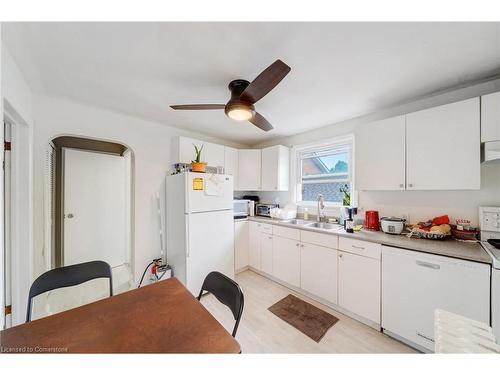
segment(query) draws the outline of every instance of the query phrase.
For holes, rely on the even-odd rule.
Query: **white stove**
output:
[[[500,207],[480,207],[479,210],[481,233],[481,244],[491,257],[493,261],[492,265],[491,288],[491,314],[492,327],[498,341],[500,342],[500,250],[486,241],[489,239],[500,239]]]
[[[493,261],[492,266],[495,269],[500,270],[500,249],[496,248],[492,245],[485,241],[481,241],[482,246],[491,257]],[[500,239],[500,234],[499,237]]]

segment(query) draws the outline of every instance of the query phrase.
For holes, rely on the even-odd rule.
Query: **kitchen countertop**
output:
[[[307,227],[301,225],[285,223],[276,219],[255,216],[248,219],[254,221],[284,226],[297,229],[330,234],[377,243],[384,245],[433,254],[438,255],[490,264],[492,264],[492,260],[489,255],[478,242],[465,242],[452,239],[442,240],[433,240],[409,238],[404,235],[392,235],[379,231],[362,230],[354,233],[346,233],[343,229],[337,230],[329,230]]]

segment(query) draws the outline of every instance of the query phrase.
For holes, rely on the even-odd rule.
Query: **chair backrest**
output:
[[[235,337],[243,310],[244,304],[244,296],[238,284],[233,280],[219,272],[214,271],[208,274],[204,281],[198,297],[199,301],[203,292],[206,291],[211,293],[223,304],[230,308],[236,321],[232,334],[233,337]]]
[[[108,263],[101,261],[91,261],[83,263],[57,268],[47,271],[36,279],[33,283],[29,292],[26,322],[31,321],[32,299],[36,296],[55,289],[73,286],[98,278],[109,278],[109,295],[113,295],[112,277],[111,268]]]

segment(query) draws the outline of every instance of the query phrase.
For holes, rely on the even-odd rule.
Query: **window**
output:
[[[351,192],[352,188],[351,156],[352,150],[352,138],[342,140],[334,141],[330,143],[301,148],[297,148],[297,157],[296,161],[297,167],[296,201],[300,204],[306,205],[315,203],[319,194],[322,194],[324,201],[331,205],[339,206],[343,204],[343,196],[342,189]]]

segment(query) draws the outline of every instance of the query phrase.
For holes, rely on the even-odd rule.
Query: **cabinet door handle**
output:
[[[399,186],[400,188],[404,188],[404,184],[400,184]]]
[[[342,258],[343,256],[343,254],[341,253],[339,253],[339,258]]]
[[[268,239],[272,240],[272,237],[270,236],[269,235]]]
[[[300,247],[304,248],[304,244],[301,244]]]
[[[413,184],[410,183],[408,186],[411,188],[413,187]]]
[[[361,250],[365,250],[365,247],[360,246],[352,245],[352,248],[360,249]]]
[[[440,269],[440,265],[427,262],[423,262],[423,261],[416,260],[416,264],[419,266],[420,266],[424,267],[438,270]]]
[[[301,245],[298,243],[296,243],[296,246],[299,247]]]

